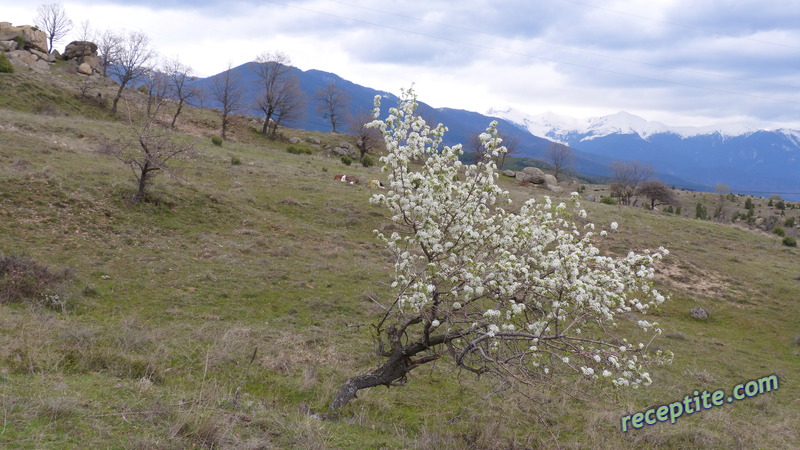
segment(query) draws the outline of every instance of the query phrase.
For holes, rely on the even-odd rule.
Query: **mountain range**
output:
[[[544,159],[547,149],[555,142],[570,145],[574,154],[574,171],[592,177],[609,177],[610,163],[615,160],[637,160],[650,164],[661,181],[681,187],[698,190],[713,190],[717,183],[727,184],[734,192],[767,196],[776,193],[789,200],[800,200],[800,130],[761,130],[741,125],[718,127],[676,127],[650,121],[626,112],[582,120],[551,113],[532,115],[511,109],[492,108],[486,114],[450,108],[434,108],[420,101],[419,113],[429,122],[445,124],[449,130],[443,142],[447,145],[469,142],[470,135],[484,130],[492,120],[498,120],[500,130],[518,141],[516,157]],[[313,99],[318,89],[333,82],[350,97],[349,113],[353,115],[371,111],[374,97],[380,94],[384,111],[397,103],[398,97],[388,92],[358,85],[332,73],[315,70],[305,71],[292,67],[290,72],[298,78],[301,90],[306,94],[307,102],[304,116],[288,126],[315,131],[330,131],[330,123],[316,110]],[[239,76],[247,98],[256,98],[258,94],[257,77],[250,62],[232,69]],[[218,75],[194,81],[195,86],[207,90]],[[219,106],[209,99],[205,106],[214,107]],[[254,106],[247,114],[259,115]]]

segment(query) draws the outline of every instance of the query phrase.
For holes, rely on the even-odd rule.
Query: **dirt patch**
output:
[[[656,270],[655,279],[667,285],[672,290],[681,291],[717,300],[730,301],[737,304],[748,303],[747,299],[752,297],[752,293],[743,291],[734,287],[729,283],[725,281],[723,276],[713,271],[702,269],[690,263],[679,261],[665,262],[659,265]]]

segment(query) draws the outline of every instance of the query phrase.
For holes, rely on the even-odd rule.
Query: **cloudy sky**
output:
[[[711,125],[734,122],[765,128],[800,127],[800,1],[766,2],[762,0],[498,0],[493,2],[482,0],[294,0],[269,1],[151,0],[61,1],[74,24],[73,39],[85,22],[95,31],[132,30],[145,32],[159,53],[192,66],[196,75],[208,76],[252,60],[260,53],[277,50],[285,52],[297,68],[330,71],[359,84],[396,93],[413,82],[421,100],[437,107],[451,107],[483,112],[492,107],[512,107],[533,115],[550,111],[579,118],[625,111],[672,125]],[[37,3],[14,0],[0,0],[0,20],[20,25],[33,23]],[[69,38],[56,47],[63,49]]]

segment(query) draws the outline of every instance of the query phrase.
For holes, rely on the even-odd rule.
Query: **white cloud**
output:
[[[95,29],[138,29],[150,35],[152,44],[164,57],[178,57],[203,77],[252,60],[263,51],[282,50],[302,69],[317,69],[335,73],[358,84],[395,92],[415,81],[421,100],[433,105],[483,111],[489,107],[510,105],[534,115],[549,111],[581,117],[625,111],[670,124],[701,125],[741,119],[755,126],[800,128],[800,98],[796,62],[800,53],[800,5],[790,2],[767,3],[748,0],[723,5],[711,0],[596,1],[590,0],[531,2],[526,0],[400,1],[312,0],[254,1],[104,1],[73,0],[63,4],[76,26],[87,19]],[[0,20],[31,24],[37,8],[6,0],[0,0]]]

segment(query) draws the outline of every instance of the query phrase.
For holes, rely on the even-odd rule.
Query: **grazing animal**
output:
[[[369,188],[376,189],[384,189],[385,187],[383,183],[380,180],[376,179],[371,179],[369,182]]]
[[[334,176],[334,180],[340,181],[344,183],[348,183],[352,185],[355,184],[359,184],[359,178],[351,175],[342,174],[338,174]]]

